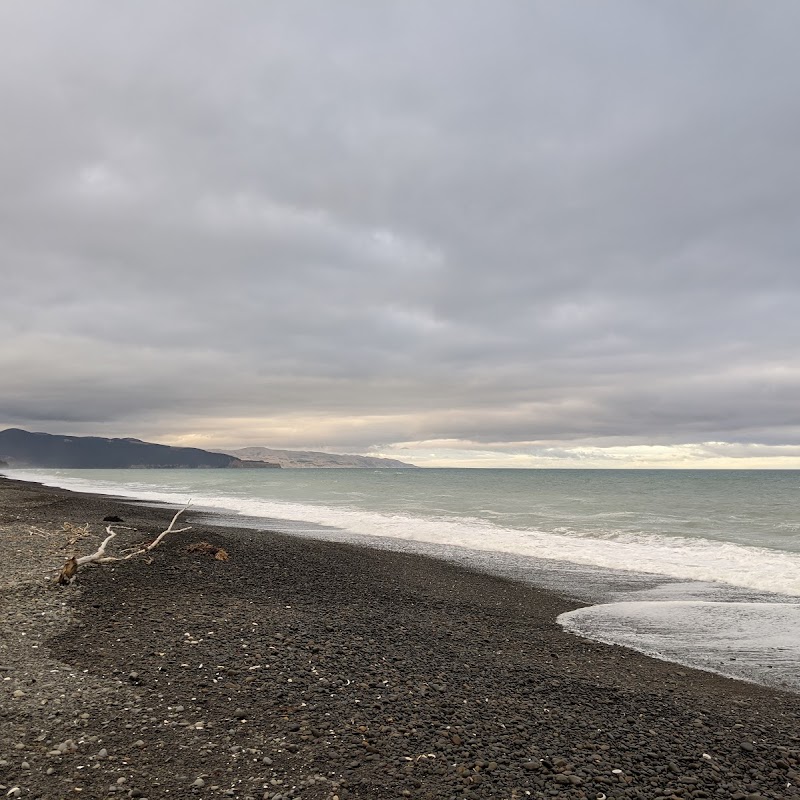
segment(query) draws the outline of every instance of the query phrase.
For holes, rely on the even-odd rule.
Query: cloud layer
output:
[[[265,445],[411,453],[420,459],[437,460],[529,459],[637,461],[633,447],[662,446],[678,461],[721,444],[728,458],[797,458],[800,441],[800,192],[800,60],[794,39],[800,12],[795,3],[613,3],[355,2],[140,2],[114,5],[87,1],[11,4],[0,7],[0,423],[42,430],[123,435],[205,445]]]

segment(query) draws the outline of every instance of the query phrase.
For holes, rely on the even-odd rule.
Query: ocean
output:
[[[568,594],[586,605],[559,617],[559,624],[576,635],[629,647],[664,659],[750,681],[800,691],[800,471],[553,470],[451,469],[289,469],[277,470],[11,470],[8,476],[81,491],[105,493],[162,504],[185,504],[190,498],[195,509],[222,513],[225,523],[429,555]]]

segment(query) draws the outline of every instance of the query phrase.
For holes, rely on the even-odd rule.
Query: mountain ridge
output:
[[[11,467],[82,468],[190,468],[279,468],[278,464],[260,460],[251,462],[227,454],[186,447],[174,447],[128,438],[110,438],[62,435],[27,431],[15,427],[0,431],[0,461]]]
[[[420,469],[415,465],[393,459],[379,457],[326,453],[318,451],[302,451],[275,449],[264,447],[253,446],[235,449],[216,451],[250,461],[257,461],[263,458],[277,463],[283,468],[367,468]]]

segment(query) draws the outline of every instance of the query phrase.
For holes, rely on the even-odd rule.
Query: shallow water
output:
[[[648,654],[727,675],[800,692],[800,629],[800,604],[677,600],[654,601],[650,600],[595,605],[560,615],[559,622],[569,631],[590,638],[631,647]]]

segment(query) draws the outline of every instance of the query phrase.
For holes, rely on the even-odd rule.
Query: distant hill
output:
[[[235,456],[192,448],[166,446],[128,438],[117,439],[55,435],[44,433],[33,433],[19,429],[8,429],[0,432],[0,462],[6,462],[9,467],[86,468],[112,469],[119,468],[278,468],[279,464],[261,459],[250,462]]]
[[[334,454],[312,451],[298,451],[274,449],[263,447],[246,447],[240,449],[224,451],[229,455],[242,459],[254,461],[264,460],[274,462],[285,468],[372,468],[417,469],[415,465],[392,459],[376,457],[353,455]]]

